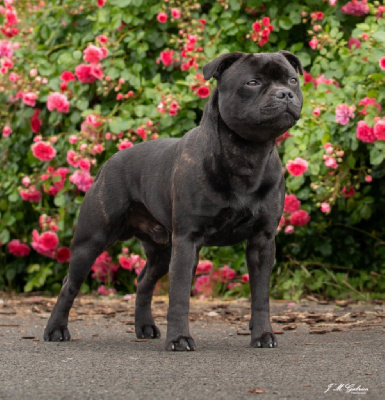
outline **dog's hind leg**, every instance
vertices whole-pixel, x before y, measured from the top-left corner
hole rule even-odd
[[[71,253],[69,271],[65,279],[56,304],[45,329],[44,336],[44,341],[63,341],[70,340],[70,335],[67,327],[69,312],[82,284],[85,280],[89,272],[97,257],[106,249],[115,242],[117,238],[113,231],[107,228],[107,223],[101,214],[99,209],[91,196],[86,196],[83,202],[76,231],[71,246]]]
[[[157,244],[149,240],[147,241],[142,241],[142,244],[146,253],[147,261],[145,266],[138,277],[135,314],[135,326],[136,336],[139,338],[160,338],[160,331],[155,325],[151,310],[151,303],[154,289],[157,281],[168,272],[171,255],[171,246]]]

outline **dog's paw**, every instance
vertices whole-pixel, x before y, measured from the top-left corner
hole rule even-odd
[[[251,347],[264,348],[273,348],[278,346],[278,343],[274,333],[270,332],[263,332],[263,333],[255,337],[252,334],[251,344],[250,342]]]
[[[182,336],[175,340],[169,341],[166,342],[165,350],[169,351],[194,351],[196,350],[196,346],[194,340],[190,337],[189,337]]]
[[[44,340],[47,341],[57,342],[64,341],[69,341],[71,337],[69,331],[67,327],[54,327],[54,328],[47,326],[44,332]]]
[[[135,327],[135,329],[136,335],[138,339],[143,339],[147,338],[156,339],[161,337],[161,334],[157,326],[153,325],[140,325]]]

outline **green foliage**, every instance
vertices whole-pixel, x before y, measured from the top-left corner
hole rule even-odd
[[[344,15],[339,4],[333,7],[324,1],[272,1],[230,0],[197,2],[185,0],[180,7],[176,1],[109,0],[104,7],[96,7],[96,1],[49,1],[42,8],[34,7],[21,0],[16,6],[21,33],[10,40],[21,44],[12,57],[14,67],[0,78],[2,109],[0,113],[1,129],[8,124],[12,129],[11,136],[0,138],[0,287],[19,291],[44,290],[57,291],[69,265],[32,250],[27,257],[15,257],[6,245],[15,238],[30,245],[33,229],[43,232],[38,222],[39,216],[45,214],[55,220],[60,246],[70,246],[84,192],[67,178],[78,169],[66,163],[67,150],[74,150],[83,158],[94,161],[90,173],[95,176],[100,165],[115,153],[122,141],[142,142],[138,129],[144,127],[148,140],[181,136],[199,123],[206,100],[198,97],[196,87],[205,86],[212,90],[216,82],[204,83],[196,74],[204,64],[220,54],[235,51],[255,53],[286,49],[296,54],[314,81],[300,79],[304,97],[302,118],[278,148],[284,165],[298,157],[306,159],[310,168],[299,177],[286,174],[287,194],[295,194],[311,217],[309,225],[295,228],[293,234],[284,234],[284,225],[277,237],[277,259],[273,274],[272,295],[282,298],[295,298],[311,292],[330,297],[365,296],[370,292],[378,293],[384,290],[385,262],[384,230],[385,190],[385,142],[365,143],[356,138],[357,121],[363,120],[371,128],[385,114],[374,105],[360,106],[361,99],[369,97],[384,108],[384,73],[378,62],[385,54],[385,19],[376,16],[376,7],[369,3],[370,15],[359,17]],[[91,44],[108,48],[108,55],[99,62],[105,77],[91,84],[70,80],[64,93],[70,102],[69,113],[49,111],[46,105],[49,94],[61,91],[61,74],[83,64],[83,51]],[[34,156],[31,147],[34,136],[30,123],[34,109],[20,100],[9,100],[19,91],[37,93],[36,109],[40,109],[42,140],[51,142],[58,153],[51,162],[43,162]],[[244,244],[232,247],[203,249],[200,257],[212,260],[216,269],[227,263],[240,276],[247,273],[244,255]],[[274,28],[267,43],[260,47],[253,38],[252,24],[267,15]],[[41,179],[49,167],[70,167],[70,173],[56,196],[45,193],[59,178]],[[42,200],[35,203],[24,201],[20,196],[22,177],[27,177],[43,193]],[[325,143],[331,143],[335,151],[344,151],[335,170],[324,165]],[[134,291],[135,274],[119,269],[116,286],[119,290]],[[353,108],[355,116],[345,125],[336,122],[335,107],[344,103]],[[248,295],[248,285],[239,285],[228,292],[225,284],[217,288],[219,294]],[[188,41],[188,34],[197,35],[197,42],[187,58],[181,57],[180,50]],[[88,115],[96,115],[100,124],[89,133],[81,126]],[[161,51],[174,50],[172,65],[159,62]],[[181,63],[194,59],[197,68],[181,69]],[[168,108],[173,101],[179,105],[177,115],[169,115]],[[156,18],[161,10],[168,14],[167,23],[159,23]],[[125,243],[133,253],[140,254],[138,242]],[[96,288],[97,283],[91,279],[81,288],[86,291]],[[360,39],[360,48],[348,47],[350,37]],[[180,8],[181,18],[170,18],[170,8]],[[104,34],[109,38],[105,45],[98,44],[94,37]],[[45,85],[29,74],[35,68],[39,77],[48,79]],[[322,202],[331,205],[330,214],[319,211]],[[115,261],[122,245],[115,245],[110,252]],[[11,70],[20,76],[16,83],[8,81]],[[355,195],[345,198],[343,190],[354,187]],[[161,113],[157,107],[163,100],[166,104],[166,112]],[[311,38],[319,41],[316,50],[309,47]],[[325,15],[316,21],[311,14],[322,11]],[[93,151],[95,144],[104,146],[101,152]],[[71,145],[68,140],[72,134],[78,141]],[[373,179],[371,184],[364,179],[369,174]],[[319,107],[319,117],[312,112]],[[118,92],[124,97],[117,101]],[[358,113],[365,109],[366,115]]]

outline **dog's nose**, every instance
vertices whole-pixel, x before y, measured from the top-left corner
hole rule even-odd
[[[290,97],[291,100],[293,97],[293,92],[289,89],[281,89],[276,91],[275,96],[279,99],[284,100],[286,99],[287,101]]]

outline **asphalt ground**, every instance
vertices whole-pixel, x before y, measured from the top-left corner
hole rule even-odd
[[[101,399],[255,399],[343,399],[348,398],[385,399],[384,348],[384,304],[355,303],[339,307],[334,303],[324,304],[308,301],[298,303],[272,302],[272,313],[274,324],[280,346],[275,349],[250,348],[247,327],[249,305],[246,299],[229,302],[196,300],[192,302],[190,317],[191,331],[198,347],[196,352],[165,352],[164,347],[167,301],[164,297],[156,300],[154,315],[163,337],[157,340],[137,341],[133,329],[134,300],[86,298],[78,300],[72,312],[69,327],[72,337],[71,342],[49,343],[43,341],[43,331],[54,300],[40,297],[10,297],[0,297],[0,338],[0,399],[12,400]]]

